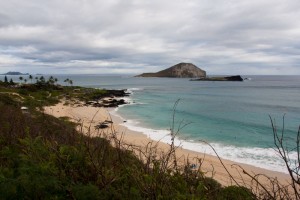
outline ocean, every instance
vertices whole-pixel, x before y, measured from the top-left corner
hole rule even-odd
[[[213,150],[201,142],[203,140],[211,144],[222,158],[267,169],[286,173],[285,166],[274,149],[274,144],[272,128],[270,118],[274,121],[280,134],[282,130],[284,117],[284,135],[287,141],[286,145],[291,148],[295,145],[297,133],[300,123],[300,76],[242,76],[252,79],[242,82],[209,82],[189,81],[189,79],[171,78],[137,78],[127,75],[52,75],[59,79],[60,83],[64,85],[63,79],[69,78],[73,80],[74,85],[97,88],[116,89],[128,89],[131,94],[126,100],[130,103],[113,111],[127,122],[123,124],[133,130],[142,132],[154,140],[159,140],[170,143],[170,129],[173,125],[177,133],[176,144],[188,149],[213,155]],[[291,161],[296,160],[297,156],[296,152],[291,150],[290,155]],[[175,113],[173,109],[176,101],[178,101]],[[171,122],[175,115],[175,124]],[[19,77],[12,76],[15,81]]]

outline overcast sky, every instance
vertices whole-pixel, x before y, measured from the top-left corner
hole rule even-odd
[[[0,74],[9,71],[18,71],[32,73],[54,73],[58,74],[67,73],[126,73],[135,74],[143,72],[154,72],[171,66],[180,62],[190,62],[207,71],[208,74],[300,74],[300,0],[149,0],[48,0],[0,0]]]

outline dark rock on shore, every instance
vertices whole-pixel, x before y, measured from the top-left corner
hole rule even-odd
[[[84,104],[89,105],[96,107],[117,107],[121,105],[127,104],[127,102],[123,99],[120,98],[125,97],[126,97],[130,95],[131,94],[127,92],[127,90],[123,89],[125,90],[105,90],[106,92],[98,96],[91,101],[88,101]]]
[[[243,81],[243,78],[239,75],[235,76],[221,77],[209,77],[197,79],[191,79],[191,81]]]
[[[167,69],[154,73],[145,73],[135,76],[136,77],[160,77],[179,78],[205,78],[206,76],[206,72],[198,67],[191,63],[180,63],[178,64],[173,66]]]
[[[122,105],[126,104],[125,100],[124,99],[116,100],[118,99],[113,99],[111,100],[105,100],[101,101],[103,102],[103,107],[119,107],[117,106]]]
[[[130,93],[128,93],[126,89],[122,89],[124,90],[106,90],[109,95],[109,96],[118,97],[125,97],[130,95]]]
[[[95,129],[104,129],[110,127],[108,126],[114,122],[108,120],[104,120],[106,121],[102,122],[95,126]]]
[[[96,107],[107,107],[105,108],[113,107],[117,107],[121,105],[127,104],[124,99],[114,99],[110,100],[106,100],[90,101],[86,102],[86,105],[90,105]]]

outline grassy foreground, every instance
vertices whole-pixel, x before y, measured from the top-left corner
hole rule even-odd
[[[102,98],[108,95],[109,91],[75,87],[62,87],[50,83],[38,84],[31,84],[15,87],[0,82],[0,195],[0,199],[221,199],[243,199],[243,200],[259,198],[245,187],[233,186],[223,187],[214,179],[207,177],[199,170],[193,170],[187,162],[185,166],[180,167],[175,164],[169,165],[170,158],[173,154],[173,148],[163,157],[150,159],[153,155],[147,160],[142,161],[137,158],[132,150],[124,148],[115,137],[89,137],[75,130],[77,125],[63,119],[58,119],[40,112],[43,106],[55,104],[62,98],[73,100],[87,101]],[[20,106],[27,106],[30,111],[21,111]]]

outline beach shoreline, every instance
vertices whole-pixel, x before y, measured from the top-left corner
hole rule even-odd
[[[151,144],[155,145],[159,152],[168,151],[171,145],[158,141],[154,141],[141,132],[132,131],[122,124],[125,122],[119,116],[115,115],[114,108],[102,108],[83,105],[73,105],[62,102],[53,106],[44,107],[44,112],[59,118],[60,117],[67,117],[72,121],[80,124],[80,128],[83,133],[88,133],[92,136],[96,136],[100,133],[94,127],[101,122],[108,121],[112,121],[111,127],[101,130],[102,134],[104,132],[111,134],[108,132],[114,131],[117,136],[121,138],[124,143],[138,147],[143,148],[148,145]],[[251,178],[243,173],[243,169],[252,175],[259,174],[264,174],[270,177],[275,178],[282,184],[287,185],[290,178],[287,174],[269,170],[242,163],[234,162],[223,158],[221,163],[217,156],[214,156],[185,149],[181,147],[177,147],[176,151],[176,155],[179,160],[186,163],[188,159],[191,164],[195,163],[197,167],[201,167],[201,171],[203,171],[206,176],[213,178],[225,186],[232,185],[234,182],[232,176],[238,183],[247,185],[251,184]],[[260,180],[264,183],[267,183],[267,180]],[[198,162],[202,162],[202,164]]]

